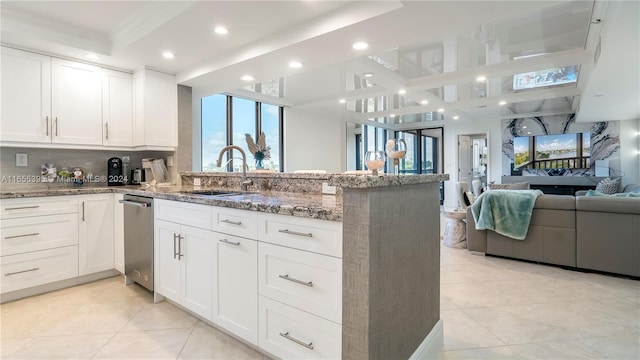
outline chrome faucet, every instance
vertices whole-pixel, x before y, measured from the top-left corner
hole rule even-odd
[[[253,184],[252,180],[246,180],[246,170],[247,166],[246,159],[246,154],[242,148],[238,146],[234,145],[229,145],[222,148],[219,155],[217,162],[217,167],[221,167],[222,163],[222,157],[224,153],[230,150],[235,149],[239,151],[242,156],[243,165],[242,166],[241,188],[244,192],[248,190],[248,186]]]

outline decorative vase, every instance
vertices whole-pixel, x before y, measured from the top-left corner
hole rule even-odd
[[[387,157],[393,159],[395,170],[395,174],[399,175],[400,171],[400,167],[399,163],[400,159],[404,158],[406,154],[407,150],[407,145],[403,139],[389,139],[386,144]]]
[[[256,164],[255,168],[258,169],[264,169],[263,163],[263,159],[258,159],[256,158],[255,160]]]
[[[384,167],[385,161],[385,153],[382,151],[367,151],[365,155],[365,164],[369,170],[371,170],[374,176],[378,175],[378,170]]]

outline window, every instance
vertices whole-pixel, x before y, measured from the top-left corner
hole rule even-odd
[[[247,164],[250,170],[255,168],[255,162],[252,155],[247,146],[245,134],[249,134],[256,142],[259,134],[264,131],[267,145],[271,148],[269,160],[264,161],[265,168],[283,171],[282,151],[283,137],[283,108],[278,106],[230,96],[221,94],[201,98],[202,114],[201,118],[202,126],[202,171],[227,171],[224,167],[219,169],[216,164],[220,150],[227,145],[236,145],[242,148],[247,156]],[[226,153],[222,160],[229,161],[228,169],[235,171],[242,171],[242,162],[232,158],[241,158],[237,152]]]

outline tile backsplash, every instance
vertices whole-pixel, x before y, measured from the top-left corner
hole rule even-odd
[[[51,149],[29,148],[17,148],[1,147],[0,152],[0,176],[2,180],[0,186],[5,189],[16,189],[39,186],[43,186],[43,183],[34,183],[34,179],[40,175],[42,163],[52,163],[59,171],[66,167],[70,170],[76,167],[82,168],[86,174],[92,174],[96,176],[107,176],[107,160],[112,157],[130,156],[130,169],[141,168],[141,158],[162,158],[166,161],[168,156],[175,154],[173,152],[159,151],[122,151],[88,150]],[[16,156],[18,154],[27,154],[27,166],[16,166]],[[66,186],[61,183],[54,182],[46,185],[51,186]],[[19,183],[15,180],[24,175]],[[106,185],[99,183],[95,185]]]

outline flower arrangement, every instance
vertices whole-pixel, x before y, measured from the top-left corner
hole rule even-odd
[[[265,132],[261,132],[256,144],[250,134],[247,133],[245,134],[246,140],[249,150],[253,155],[256,161],[256,168],[262,168],[262,160],[270,159],[270,147],[266,145],[266,137],[264,133]]]

